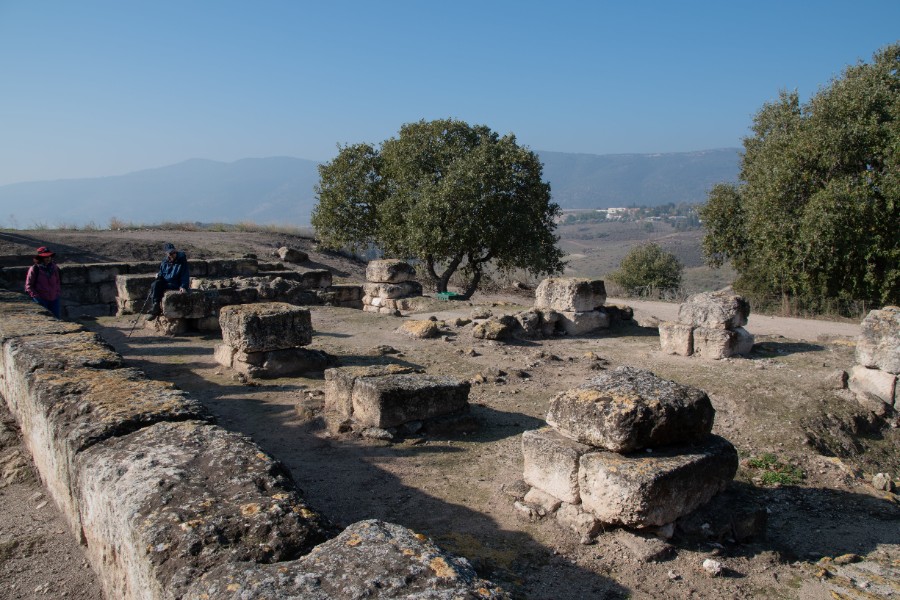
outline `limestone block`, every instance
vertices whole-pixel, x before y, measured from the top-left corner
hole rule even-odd
[[[535,308],[556,310],[562,312],[585,312],[592,311],[603,305],[606,299],[605,283],[601,280],[593,280],[582,278],[548,278],[541,281],[535,291]]]
[[[72,286],[84,285],[88,283],[88,268],[86,265],[78,264],[68,264],[60,267],[60,282],[63,287]]]
[[[192,276],[224,277],[247,276],[257,275],[258,271],[258,264],[256,259],[244,258],[238,259],[209,259],[205,261],[207,273],[194,272],[194,263],[189,261]]]
[[[292,348],[310,344],[312,340],[312,331],[311,318],[309,310],[283,303],[272,302],[247,305],[236,305],[226,306],[221,309],[219,317],[224,343],[236,349],[248,352],[254,352]]]
[[[412,373],[415,369],[394,364],[389,365],[377,365],[362,367],[347,367],[325,369],[324,376],[326,382],[324,404],[324,412],[327,423],[331,426],[336,426],[351,418],[353,414],[353,404],[352,397],[354,384],[359,378]]]
[[[617,452],[627,452],[702,439],[711,431],[715,412],[706,393],[699,389],[656,377],[652,372],[628,367],[619,367],[612,371],[602,373],[576,388],[557,394],[551,401],[546,420],[562,434],[579,442]]]
[[[383,260],[374,260],[369,262],[366,269],[366,280],[375,283],[387,283],[396,284],[406,282],[414,279],[416,274],[415,268],[403,261],[390,259]]]
[[[609,318],[607,314],[600,310],[589,310],[591,311],[579,312],[558,311],[559,319],[559,323],[564,331],[569,335],[581,335],[601,329],[605,329],[609,327]]]
[[[195,319],[210,316],[213,312],[212,304],[209,297],[204,292],[189,292],[169,291],[164,294],[161,304],[163,315],[171,319]]]
[[[87,283],[91,284],[102,283],[108,283],[115,282],[117,276],[130,273],[129,265],[126,263],[99,263],[85,265],[87,273]]]
[[[352,402],[353,418],[359,425],[384,428],[398,426],[411,421],[419,421],[454,414],[468,410],[468,399],[470,384],[450,377],[419,374],[400,374],[377,377],[366,377],[357,379],[353,385]]]
[[[850,372],[848,385],[849,389],[858,395],[872,395],[888,405],[894,404],[897,375],[878,369],[867,368],[861,365],[854,365]]]
[[[13,338],[34,335],[56,333],[69,333],[83,331],[83,327],[79,324],[55,319],[50,312],[31,300],[22,293],[0,290],[0,342]]]
[[[332,273],[326,269],[310,269],[302,272],[298,281],[303,289],[309,290],[329,288],[332,284]]]
[[[486,321],[480,323],[476,323],[472,330],[472,337],[481,340],[505,340],[511,338],[513,334],[518,330],[519,323],[513,315],[504,315],[501,317],[491,317]]]
[[[235,350],[226,344],[222,343],[219,343],[214,346],[214,358],[217,363],[229,368],[232,367],[234,358]]]
[[[188,421],[175,423],[158,423],[127,435],[109,439],[86,450],[75,459],[76,481],[88,559],[94,565],[108,598],[181,598],[198,575],[223,564],[283,561],[308,552],[327,538],[328,522],[308,506],[299,493],[287,470],[245,437],[205,423]]]
[[[856,359],[858,363],[866,367],[875,368],[894,374],[900,374],[900,308],[891,306],[880,310],[870,311],[861,324],[861,331],[857,341],[856,352]]]
[[[542,317],[541,328],[541,332],[545,337],[549,337],[557,333],[561,316],[560,313],[554,310],[546,309],[542,309],[540,312]]]
[[[560,499],[537,488],[533,487],[526,494],[523,500],[526,504],[537,507],[542,514],[555,512],[559,508],[562,503]]]
[[[422,285],[415,281],[406,281],[399,283],[373,283],[369,282],[362,285],[363,293],[368,296],[379,297],[385,299],[392,299],[405,298],[411,296],[418,296],[422,295]]]
[[[514,315],[517,321],[523,337],[530,338],[537,338],[543,336],[543,322],[542,313],[535,309],[518,313]]]
[[[148,380],[136,369],[98,369],[81,367],[56,369],[42,368],[30,373],[24,370],[24,364],[34,359],[22,354],[5,356],[7,385],[12,386],[10,393],[21,400],[13,408],[36,465],[52,496],[77,533],[81,528],[77,499],[74,495],[72,465],[77,455],[94,445],[113,436],[119,436],[159,421],[191,418],[208,419],[205,409],[169,384]]]
[[[690,357],[693,353],[693,325],[685,324],[669,321],[662,321],[658,325],[661,349],[664,353]]]
[[[128,274],[151,274],[155,276],[159,269],[160,263],[159,261],[155,262],[145,261],[146,262],[130,263],[128,265]],[[199,276],[204,274],[196,271],[196,263],[192,261],[191,264],[191,274]]]
[[[330,362],[328,355],[321,351],[302,348],[291,348],[259,352],[250,352],[234,351],[231,367],[236,371],[254,378],[268,379],[298,375],[302,373],[324,371]]]
[[[583,507],[603,523],[637,527],[662,526],[688,514],[709,500],[717,493],[725,489],[736,473],[738,462],[736,450],[728,441],[716,436],[710,436],[703,443],[690,446],[673,447],[651,453],[642,452],[629,455],[603,451],[584,454],[580,460],[579,477],[580,493]]]
[[[523,478],[526,483],[570,504],[578,504],[580,500],[578,482],[579,456],[591,450],[590,446],[580,443],[563,436],[548,426],[537,430],[522,432],[522,449],[524,460]]]
[[[733,353],[735,355],[746,355],[751,352],[755,341],[753,335],[748,332],[747,330],[742,327],[738,327],[733,330],[736,336],[734,344]]]
[[[679,307],[678,321],[685,324],[712,329],[732,329],[746,325],[750,310],[749,304],[743,297],[726,292],[703,292],[691,296]]]
[[[717,360],[729,357],[735,354],[738,346],[738,334],[734,331],[716,328],[712,328],[696,327],[693,332],[694,346],[694,354],[707,359]]]
[[[116,295],[120,298],[124,298],[136,302],[143,302],[150,293],[150,286],[156,277],[152,275],[118,275],[116,278]]]
[[[190,592],[183,596],[188,600],[198,600],[202,598],[239,598],[243,600],[266,600],[274,598],[293,598],[307,600],[328,600],[342,598],[416,598],[437,600],[455,598],[481,598],[487,600],[510,600],[511,596],[493,583],[479,578],[469,563],[442,550],[427,538],[402,526],[375,520],[353,523],[336,537],[316,547],[307,555],[293,561],[274,564],[228,563],[206,572],[192,582]]]
[[[206,317],[200,318],[190,321],[191,328],[195,329],[198,331],[220,332],[220,326],[218,316],[208,316]]]
[[[346,284],[340,284],[338,285],[332,285],[328,287],[327,292],[335,295],[335,301],[339,304],[361,300],[363,296],[363,286]]]
[[[286,262],[297,263],[301,263],[308,260],[308,254],[295,248],[285,246],[277,249],[277,254],[280,259]]]

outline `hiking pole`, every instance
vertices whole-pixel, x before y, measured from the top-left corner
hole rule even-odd
[[[137,325],[141,317],[144,313],[153,293],[153,289],[152,284],[146,298],[139,312],[127,337],[131,337],[131,336]]]

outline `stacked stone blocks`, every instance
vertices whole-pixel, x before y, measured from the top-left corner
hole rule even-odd
[[[664,526],[693,511],[726,487],[737,471],[737,453],[728,441],[710,434],[714,418],[714,410],[707,395],[698,389],[661,379],[649,372],[627,367],[621,367],[590,380],[577,388],[559,394],[553,398],[547,417],[548,427],[523,433],[524,481],[532,487],[524,499],[557,513],[559,520],[571,525],[583,535],[595,535],[603,525],[649,528]]]
[[[856,364],[851,368],[848,385],[862,405],[883,416],[892,410],[900,413],[900,391],[897,382],[900,371],[900,307],[890,306],[879,310],[870,311],[861,324],[861,328],[856,347]]]
[[[312,343],[312,328],[310,310],[283,303],[272,302],[229,306],[223,307],[219,316],[223,339],[223,343],[216,345],[214,353],[217,362],[247,376],[257,378],[274,378],[294,375],[308,371],[323,370],[327,364],[327,356],[323,353],[301,348]]]
[[[364,311],[385,314],[394,314],[402,310],[410,310],[414,307],[412,298],[422,296],[422,285],[414,280],[416,273],[414,268],[406,262],[395,260],[375,260],[368,263],[366,271],[367,282],[363,285],[363,293],[362,302]]]
[[[754,338],[743,326],[747,324],[750,308],[746,300],[739,296],[725,292],[704,292],[689,297],[679,308],[677,322],[667,321],[659,323],[660,344],[663,352],[685,356],[696,355],[705,358],[717,360],[736,355],[748,354],[752,349]]]

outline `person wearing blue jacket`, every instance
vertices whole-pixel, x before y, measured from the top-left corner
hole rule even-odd
[[[190,282],[189,267],[186,255],[183,251],[178,251],[172,243],[166,243],[164,247],[167,256],[162,260],[156,279],[151,285],[151,294],[153,298],[153,305],[148,320],[153,320],[162,313],[161,302],[166,290],[178,290],[180,294],[188,291]]]

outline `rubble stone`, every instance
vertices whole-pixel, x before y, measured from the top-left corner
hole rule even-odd
[[[293,263],[301,263],[307,261],[309,257],[307,253],[291,247],[284,246],[277,250],[277,255],[282,261]]]
[[[897,376],[889,372],[854,364],[851,370],[848,385],[850,390],[859,395],[868,395],[873,396],[888,405],[894,405]]]
[[[558,311],[559,319],[559,326],[569,335],[581,335],[595,331],[599,329],[605,329],[609,327],[610,320],[607,314],[599,309],[581,312]]]
[[[620,367],[612,371],[600,374],[579,387],[557,394],[551,401],[546,421],[564,435],[585,444],[618,452],[629,452],[648,447],[654,447],[702,439],[711,431],[715,412],[706,393],[698,389],[659,378],[650,372],[629,367]]]

